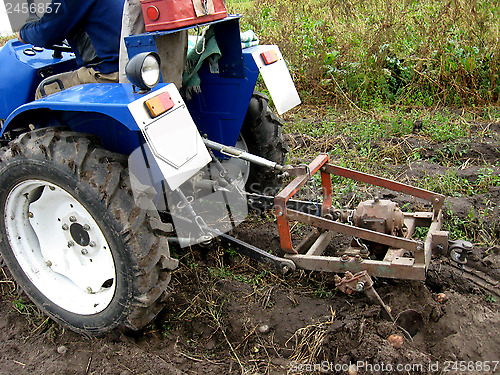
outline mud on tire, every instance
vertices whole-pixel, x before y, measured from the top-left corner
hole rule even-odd
[[[46,128],[24,134],[0,150],[0,208],[0,250],[5,262],[18,283],[35,304],[55,320],[79,333],[99,335],[114,329],[139,329],[151,321],[163,307],[167,296],[171,270],[175,268],[177,262],[171,259],[165,234],[168,229],[160,220],[155,210],[146,210],[135,205],[124,156],[100,148],[97,138],[54,128]],[[84,286],[97,282],[100,288]]]
[[[254,154],[283,165],[286,159],[287,149],[282,133],[282,123],[278,116],[273,113],[268,106],[268,98],[264,95],[258,92],[254,92],[243,124],[241,133],[251,154]],[[249,176],[246,186],[247,192],[268,195],[273,195],[281,187],[281,182],[277,175],[276,171],[272,171],[267,168],[255,165],[251,165]]]

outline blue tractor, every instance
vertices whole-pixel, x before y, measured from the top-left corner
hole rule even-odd
[[[99,335],[116,328],[139,329],[152,320],[161,309],[167,296],[171,272],[178,262],[170,257],[167,235],[172,232],[172,225],[164,220],[166,190],[177,192],[182,184],[194,195],[208,185],[212,191],[217,182],[208,180],[201,171],[210,162],[220,178],[237,179],[240,187],[266,181],[266,187],[274,186],[276,173],[268,172],[264,167],[282,165],[285,155],[280,120],[268,109],[266,96],[254,92],[260,68],[288,72],[278,49],[272,46],[241,49],[238,15],[209,23],[220,50],[220,59],[201,64],[197,72],[200,82],[198,91],[182,95],[173,84],[161,82],[160,60],[155,42],[164,35],[180,30],[153,32],[129,37],[126,41],[129,58],[128,77],[132,83],[120,84],[86,84],[64,90],[34,101],[35,90],[43,79],[75,68],[75,56],[66,46],[45,49],[10,40],[0,51],[0,101],[1,141],[0,160],[1,254],[16,280],[32,300],[52,318],[78,332]],[[271,60],[255,63],[270,51]],[[253,157],[258,163],[254,169],[248,166]],[[182,194],[180,199],[190,200],[193,195]],[[129,168],[131,162],[136,170],[132,174]],[[235,163],[227,162],[237,155]],[[214,237],[205,235],[204,241]]]
[[[370,276],[424,280],[432,251],[451,254],[454,261],[463,263],[469,244],[461,242],[448,243],[448,232],[441,231],[444,196],[428,191],[330,164],[327,154],[320,155],[308,165],[284,166],[286,151],[279,118],[268,108],[268,98],[254,90],[261,74],[279,115],[301,103],[283,58],[277,46],[242,47],[238,15],[231,15],[202,25],[210,28],[204,36],[194,36],[194,53],[200,56],[191,66],[196,85],[178,90],[175,84],[162,81],[161,61],[157,45],[165,36],[199,26],[187,26],[181,29],[156,31],[125,37],[129,62],[126,70],[130,83],[83,84],[34,100],[39,83],[59,84],[46,78],[75,68],[75,57],[65,45],[44,49],[11,40],[0,50],[0,213],[0,253],[15,279],[35,304],[56,321],[81,334],[100,335],[115,329],[141,329],[161,311],[169,294],[168,284],[178,261],[170,257],[169,242],[182,247],[197,243],[207,244],[217,239],[255,260],[275,266],[279,273],[298,268],[346,274],[336,280],[339,289],[348,293],[364,291],[385,307],[374,290]],[[403,213],[396,203],[377,198],[360,203],[355,210],[338,209],[334,206],[331,174],[412,195],[429,202],[433,212]],[[231,237],[230,231],[247,217],[247,203],[254,208],[275,210],[283,258]],[[320,174],[322,196],[313,203],[291,198],[314,179],[315,172]],[[290,221],[300,221],[314,228],[297,246],[293,246]],[[323,256],[336,231],[353,238],[348,247]],[[417,227],[429,227],[425,242],[411,237]],[[202,56],[215,38],[217,58]],[[292,178],[288,186],[278,191],[282,177]]]

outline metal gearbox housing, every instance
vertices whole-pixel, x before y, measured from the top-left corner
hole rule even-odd
[[[377,196],[375,199],[362,202],[359,204],[353,216],[353,224],[359,227],[391,235],[402,236],[404,227],[404,215],[397,203],[387,200],[380,200]]]

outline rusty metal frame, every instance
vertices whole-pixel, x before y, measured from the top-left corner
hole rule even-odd
[[[442,223],[442,212],[445,196],[429,191],[387,179],[330,164],[328,154],[321,154],[305,168],[301,167],[292,171],[291,175],[296,176],[274,199],[281,246],[286,253],[286,257],[294,262],[297,268],[333,272],[350,272],[355,273],[367,270],[371,276],[423,280],[433,252],[437,246],[447,246],[448,232],[441,231]],[[349,225],[324,217],[332,206],[333,199],[331,175],[335,175],[414,196],[432,202],[433,212],[405,213],[404,221],[408,230],[405,237],[399,237]],[[389,246],[389,250],[382,261],[366,259],[359,255],[345,255],[341,257],[334,257],[322,255],[335,232]],[[317,172],[321,173],[323,201],[320,217],[287,208],[287,203]],[[293,247],[289,221],[298,221],[321,229],[311,246],[299,246],[300,253]],[[424,242],[411,239],[416,227],[429,227],[428,234]]]

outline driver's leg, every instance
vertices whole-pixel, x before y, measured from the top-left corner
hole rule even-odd
[[[36,90],[35,99],[39,99],[43,97],[77,85],[91,83],[113,83],[118,82],[118,72],[106,74],[101,73],[92,68],[82,67],[75,71],[67,72],[48,77],[41,82]],[[45,95],[42,95],[44,91]]]
[[[35,96],[36,100],[48,95],[61,91],[62,89],[71,87],[79,84],[78,77],[76,71],[71,71],[51,76],[43,80],[39,85],[36,91]]]

